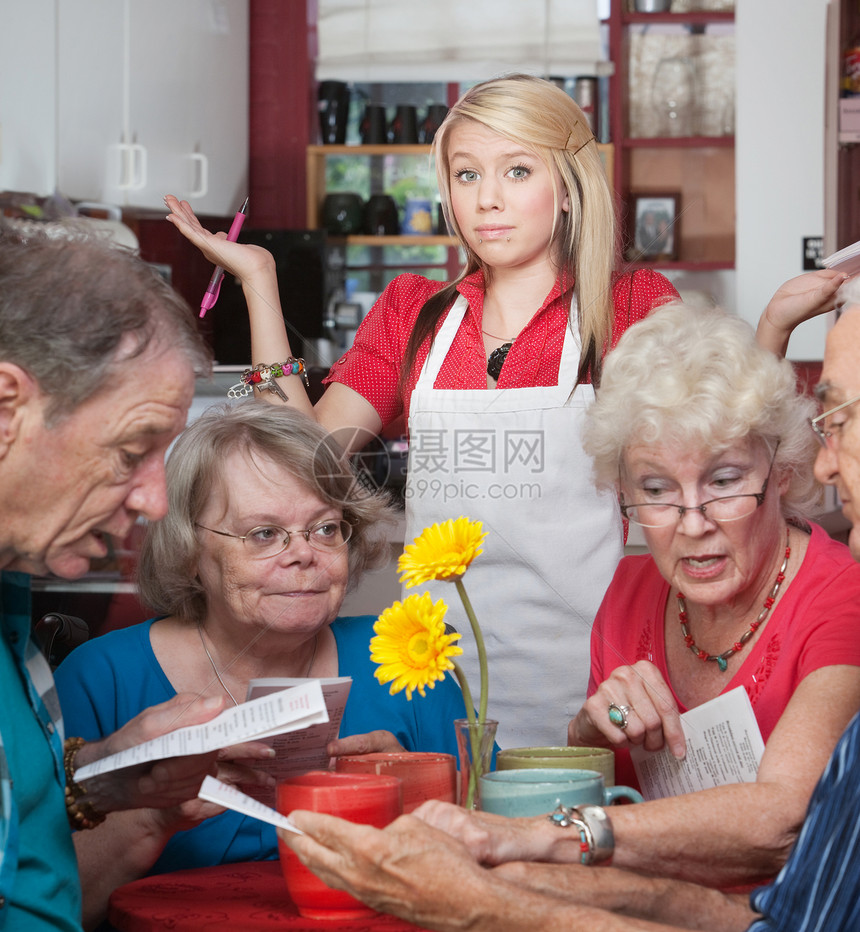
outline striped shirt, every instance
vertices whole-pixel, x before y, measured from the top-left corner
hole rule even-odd
[[[860,713],[844,732],[813,794],[804,824],[789,859],[773,883],[755,890],[751,896],[751,907],[762,915],[749,928],[748,932],[856,932],[860,929]]]

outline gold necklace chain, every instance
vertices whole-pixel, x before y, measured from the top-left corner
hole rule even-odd
[[[201,643],[214,673],[218,681],[236,707],[239,704],[224,681],[207,646],[204,638],[201,624],[198,621],[197,628]],[[319,632],[315,636],[312,654],[305,677],[309,677],[312,668],[314,663],[317,649]]]
[[[517,338],[515,337],[508,339],[499,337],[492,334],[482,329],[482,334],[487,336],[492,339],[500,341],[506,343],[511,343]]]

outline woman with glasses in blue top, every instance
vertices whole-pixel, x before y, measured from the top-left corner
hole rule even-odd
[[[616,866],[638,868],[721,886],[752,882],[775,874],[790,850],[815,785],[838,738],[860,703],[860,644],[856,636],[860,605],[860,569],[846,548],[807,520],[822,500],[811,469],[816,443],[808,421],[815,404],[798,393],[791,364],[756,346],[752,330],[735,316],[674,305],[657,310],[623,337],[608,358],[601,390],[587,415],[584,438],[600,487],[616,489],[622,516],[643,534],[650,554],[624,558],[607,592],[593,627],[589,697],[569,726],[569,744],[606,746],[615,750],[617,782],[637,786],[629,748],[668,749],[679,759],[687,750],[678,715],[741,685],[747,691],[766,746],[755,783],[729,785],[613,811]]]
[[[180,434],[166,464],[168,515],[148,527],[138,566],[139,596],[156,618],[91,639],[71,653],[56,671],[57,688],[68,730],[89,740],[114,730],[142,709],[180,692],[224,698],[229,705],[242,704],[253,678],[352,678],[338,738],[327,746],[330,755],[399,750],[457,753],[453,719],[466,715],[461,692],[448,676],[419,702],[409,702],[404,692],[393,697],[375,678],[369,650],[375,616],[342,616],[343,598],[365,570],[390,557],[384,526],[394,513],[380,496],[369,494],[357,480],[339,448],[314,420],[290,408],[242,402],[208,409]],[[78,832],[75,842],[83,889],[85,922],[92,926],[105,917],[109,895],[118,886],[145,875],[196,867],[278,857],[275,828],[197,799],[184,805],[161,811],[145,809],[110,816],[92,832]],[[260,784],[271,791],[273,764],[255,749],[240,745],[218,755],[218,778],[233,784]]]

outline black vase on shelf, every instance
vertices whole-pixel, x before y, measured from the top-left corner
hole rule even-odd
[[[392,196],[385,194],[375,194],[370,196],[364,208],[364,232],[371,235],[397,235],[399,231],[399,221],[397,204]]]
[[[361,233],[364,225],[364,200],[359,194],[351,192],[334,192],[326,195],[323,202],[321,216],[323,228],[332,236],[344,236]]]
[[[441,104],[432,104],[428,106],[427,114],[421,126],[420,137],[420,141],[425,144],[431,144],[437,131],[448,113],[448,107]]]
[[[359,128],[360,137],[363,145],[375,145],[386,144],[388,140],[387,133],[387,115],[385,106],[374,104],[367,104]]]
[[[321,142],[325,144],[336,144],[341,145],[345,144],[350,100],[350,93],[349,86],[344,82],[329,80],[320,82],[318,90],[318,105]]]
[[[393,144],[417,144],[419,140],[418,127],[417,108],[413,105],[398,105],[389,129],[389,142]]]

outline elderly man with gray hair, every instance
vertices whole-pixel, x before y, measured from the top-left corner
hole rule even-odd
[[[29,230],[26,234],[0,227],[0,636],[0,930],[81,930],[81,895],[70,829],[85,830],[99,824],[109,812],[146,806],[173,806],[195,796],[204,775],[214,769],[214,754],[180,758],[125,769],[77,783],[74,778],[78,767],[181,726],[207,722],[221,710],[224,701],[185,695],[148,710],[99,743],[64,737],[62,716],[49,666],[31,638],[29,574],[77,578],[108,551],[108,538],[126,536],[138,518],[160,519],[167,510],[163,455],[184,426],[194,390],[195,374],[209,372],[210,360],[187,305],[139,258],[107,243],[84,238],[50,239]]]

